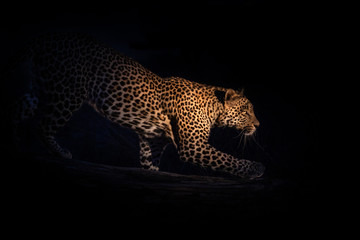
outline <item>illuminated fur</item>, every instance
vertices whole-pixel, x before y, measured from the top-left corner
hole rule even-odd
[[[41,109],[40,133],[44,142],[52,152],[66,158],[72,158],[71,153],[60,146],[56,141],[54,137],[58,129],[65,125],[75,111],[79,109],[83,103],[88,103],[92,106],[103,116],[123,126],[131,128],[139,135],[140,143],[140,164],[147,169],[158,170],[161,155],[167,144],[172,143],[177,147],[181,160],[245,178],[253,178],[261,176],[265,170],[262,164],[245,160],[241,160],[217,150],[208,143],[210,129],[215,126],[228,126],[243,130],[248,134],[252,134],[255,130],[259,123],[254,114],[252,105],[242,92],[196,83],[177,77],[161,78],[145,68],[135,61],[98,42],[87,36],[75,34],[58,34],[39,38],[33,43],[27,52],[28,57],[32,62],[35,79],[33,92],[22,99],[14,110],[15,114],[14,120],[15,126],[23,119],[34,116],[36,108]]]

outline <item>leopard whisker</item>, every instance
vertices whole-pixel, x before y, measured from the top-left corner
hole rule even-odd
[[[242,154],[244,154],[245,148],[247,143],[248,137],[245,133],[244,136],[244,142],[242,150]]]
[[[268,158],[268,159],[272,161],[273,159],[271,155],[266,151],[264,147],[261,146],[259,142],[255,139],[255,138],[254,136],[253,141],[257,146],[257,147],[263,151]]]
[[[238,136],[236,137],[240,137],[239,142],[237,147],[239,148],[245,137],[245,133],[244,135],[245,129],[242,129]]]
[[[232,138],[235,138],[233,139],[240,137],[241,137],[242,133],[243,135],[244,130],[242,130],[239,134]]]

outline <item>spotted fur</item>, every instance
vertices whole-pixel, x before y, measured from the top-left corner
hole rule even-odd
[[[71,153],[56,142],[55,135],[58,129],[65,125],[75,111],[79,109],[84,103],[88,103],[96,109],[100,114],[114,122],[132,129],[139,135],[140,145],[140,162],[143,168],[157,170],[163,150],[170,143],[175,145],[182,160],[188,162],[245,178],[253,178],[261,176],[265,170],[262,164],[242,159],[218,151],[208,143],[211,128],[215,126],[228,126],[243,130],[246,134],[251,135],[259,124],[254,114],[253,107],[249,100],[240,92],[228,89],[201,84],[176,77],[161,78],[145,68],[137,62],[125,56],[87,36],[75,34],[59,34],[37,38],[26,53],[32,64],[32,71],[35,78],[33,92],[24,96],[14,109],[14,122],[16,126],[21,120],[34,116],[36,109],[40,109],[41,116],[40,133],[44,142],[52,152],[65,158],[72,158]]]

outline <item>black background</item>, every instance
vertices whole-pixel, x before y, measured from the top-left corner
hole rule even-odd
[[[290,187],[290,191],[276,195],[285,206],[272,209],[266,219],[276,218],[279,211],[285,220],[306,216],[309,221],[321,204],[318,200],[321,189],[319,182],[319,170],[323,160],[320,156],[320,132],[322,101],[324,97],[324,73],[331,71],[326,66],[328,42],[324,36],[332,21],[323,14],[325,10],[304,2],[287,4],[277,2],[255,1],[204,1],[196,4],[148,2],[131,1],[131,3],[89,3],[76,5],[64,2],[44,3],[41,8],[30,3],[18,7],[9,5],[1,10],[10,14],[1,16],[5,34],[1,39],[2,65],[29,40],[43,33],[60,32],[81,32],[89,34],[138,61],[147,68],[162,77],[179,76],[193,81],[237,89],[245,88],[245,94],[254,104],[256,114],[261,124],[256,136],[257,145],[251,140],[244,148],[235,137],[237,132],[215,129],[210,141],[218,148],[235,155],[242,155],[248,159],[263,162],[267,167],[266,178],[279,179]],[[132,132],[117,127],[98,116],[89,107],[84,107],[59,134],[59,139],[72,151],[75,158],[89,161],[122,166],[137,166],[137,138]],[[31,184],[38,184],[34,195],[29,189],[26,193],[36,199],[48,195],[42,192],[55,184],[55,189],[65,195],[62,200],[70,198],[73,192],[64,190],[57,178],[59,173],[48,182],[42,177],[36,178],[32,173],[43,173],[24,160],[28,154],[37,154],[43,150],[30,140],[26,140],[27,146],[16,164],[10,162],[10,167],[18,172],[15,177],[7,179],[19,189],[19,182],[31,181],[20,190],[24,191]],[[8,107],[11,102],[26,92],[26,81],[22,77],[19,81],[2,79],[1,84],[3,107]],[[163,170],[183,173],[214,174],[180,163],[171,148],[167,152],[168,162],[162,163]],[[116,130],[129,138],[128,142],[116,135]],[[55,207],[62,203],[50,198]],[[251,213],[245,213],[244,219],[251,218]],[[120,152],[131,147],[132,151]],[[107,200],[102,199],[99,204],[104,204]],[[24,206],[20,211],[26,211]],[[90,203],[96,205],[96,201]]]

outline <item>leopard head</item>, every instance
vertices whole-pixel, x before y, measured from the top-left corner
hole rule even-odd
[[[244,134],[248,136],[253,134],[256,130],[256,129],[260,124],[255,115],[254,111],[253,106],[249,100],[243,95],[243,90],[239,91],[235,91],[229,88],[225,93],[224,98],[222,102],[224,107],[224,111],[220,115],[217,120],[218,126],[222,127],[226,126],[235,128],[244,132]]]

